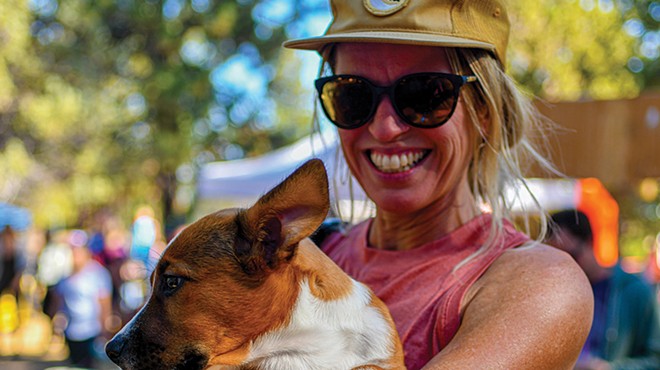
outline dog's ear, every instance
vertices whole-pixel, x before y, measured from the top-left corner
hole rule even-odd
[[[325,218],[329,208],[328,179],[323,162],[318,159],[312,159],[301,166],[285,180],[259,199],[256,203],[244,213],[243,224],[246,234],[252,235],[248,253],[240,253],[245,257],[244,261],[251,266],[248,270],[257,270],[259,265],[274,268],[283,260],[288,260],[293,256],[296,247],[301,240],[311,235],[321,224]]]

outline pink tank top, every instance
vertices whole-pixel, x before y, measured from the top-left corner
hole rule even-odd
[[[327,238],[322,248],[341,268],[354,278],[370,286],[389,308],[404,346],[406,367],[410,370],[419,369],[448,344],[457,331],[461,321],[460,306],[462,299],[469,288],[504,251],[529,241],[529,237],[515,230],[512,224],[506,221],[501,237],[488,249],[454,271],[455,266],[480,248],[489,236],[491,215],[485,214],[474,219],[440,239],[411,250],[397,251],[375,249],[367,246],[367,236],[372,220],[364,221],[350,229],[346,235],[335,233]]]

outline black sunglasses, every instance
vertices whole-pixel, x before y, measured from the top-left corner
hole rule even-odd
[[[408,125],[421,128],[431,128],[438,127],[447,122],[452,115],[456,107],[461,86],[467,83],[477,81],[477,76],[464,76],[442,73],[417,73],[401,77],[390,86],[377,86],[362,76],[348,75],[336,75],[316,79],[315,84],[323,110],[330,121],[337,126],[344,129],[355,129],[367,123],[373,118],[383,94],[387,94],[397,113]]]

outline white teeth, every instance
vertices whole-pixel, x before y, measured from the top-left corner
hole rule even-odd
[[[404,172],[410,169],[424,157],[424,152],[419,152],[413,153],[411,152],[400,154],[389,155],[373,153],[373,151],[370,156],[372,162],[380,171],[388,173]]]
[[[380,167],[385,170],[389,170],[390,168],[390,157],[383,154]]]
[[[393,156],[391,156],[390,167],[391,170],[395,170],[401,167],[401,161],[399,156],[395,155]]]
[[[409,164],[408,155],[401,155],[400,160],[400,165],[405,167],[406,166]]]

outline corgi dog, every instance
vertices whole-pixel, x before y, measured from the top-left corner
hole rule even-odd
[[[282,370],[341,369],[404,369],[403,351],[395,326],[387,308],[368,287],[352,279],[328,258],[309,238],[325,219],[329,208],[328,181],[324,165],[319,159],[309,161],[247,209],[226,209],[206,216],[186,227],[166,248],[151,277],[152,292],[147,302],[129,323],[106,344],[106,352],[111,360],[125,370],[159,369],[275,369]]]

